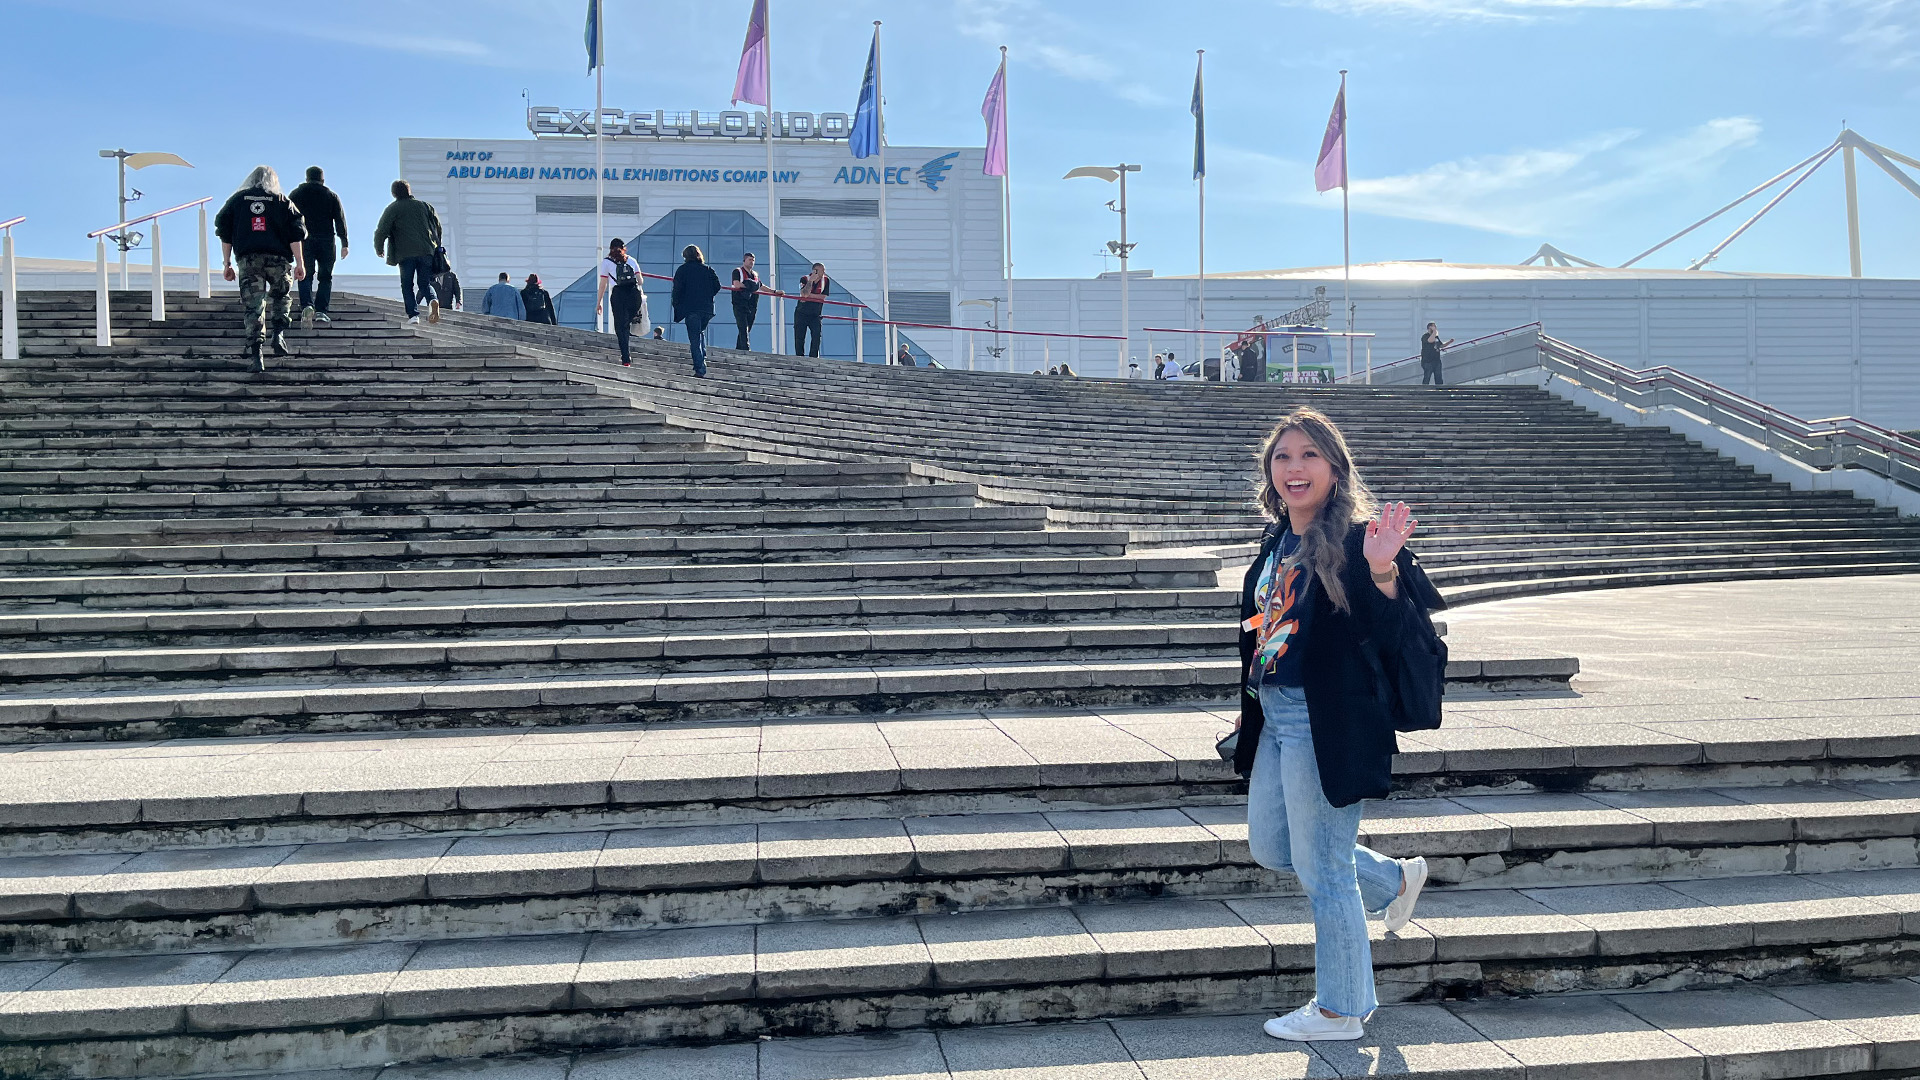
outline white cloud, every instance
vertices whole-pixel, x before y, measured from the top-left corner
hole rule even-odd
[[[969,38],[996,45],[1009,45],[1019,48],[1022,56],[1036,59],[1042,66],[1063,77],[1102,86],[1120,98],[1141,105],[1163,105],[1167,100],[1110,57],[1044,42],[1087,39],[1088,26],[1070,22],[1036,5],[1018,0],[957,0],[955,13],[958,31]],[[1151,70],[1144,64],[1133,64],[1132,71]]]
[[[1673,11],[1696,10],[1722,13],[1743,20],[1755,20],[1773,33],[1830,38],[1860,51],[1860,56],[1882,67],[1902,67],[1920,64],[1920,4],[1912,0],[1281,0],[1330,12],[1378,16],[1519,21],[1533,21],[1585,10]]]
[[[1748,117],[1716,118],[1684,133],[1650,141],[1632,129],[1603,132],[1564,145],[1458,159],[1397,176],[1353,178],[1351,199],[1356,212],[1466,227],[1515,237],[1564,234],[1627,206],[1704,179],[1728,154],[1757,142],[1761,124]],[[1215,152],[1218,160],[1260,166],[1221,172],[1298,178],[1298,182],[1234,192],[1243,197],[1337,209],[1336,196],[1313,194],[1307,178],[1312,165],[1224,147]]]

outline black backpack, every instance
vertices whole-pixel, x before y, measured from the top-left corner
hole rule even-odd
[[[1400,561],[1400,582],[1419,613],[1416,629],[1397,653],[1379,656],[1383,681],[1388,689],[1395,730],[1402,732],[1439,729],[1442,717],[1441,704],[1449,649],[1434,629],[1429,611],[1446,609],[1446,603],[1411,553],[1404,553]]]
[[[630,257],[618,261],[615,265],[614,283],[616,287],[631,288],[637,288],[639,284],[639,276]]]

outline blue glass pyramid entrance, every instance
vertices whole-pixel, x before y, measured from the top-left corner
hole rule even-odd
[[[670,276],[682,261],[681,252],[688,244],[698,245],[724,284],[747,250],[761,254],[760,268],[765,274],[766,226],[744,210],[681,210],[670,211],[629,243],[629,250],[646,273]],[[594,327],[595,276],[588,273],[570,284],[554,297],[559,324],[590,330]],[[664,326],[668,340],[686,342],[685,329],[671,320],[670,281],[648,280],[644,283],[649,314],[654,324]],[[820,356],[851,360],[856,358],[855,323],[824,319]],[[710,346],[731,348],[738,336],[728,293],[716,298],[714,319],[707,333]],[[812,261],[782,240],[779,245],[778,267],[787,292],[793,292]],[[885,337],[882,326],[867,324],[864,357],[870,363],[884,361]],[[772,310],[772,301],[763,298],[750,343],[756,352],[767,349],[767,326]],[[787,325],[780,328],[778,352],[792,352],[792,301],[782,303]],[[867,303],[869,317],[877,318],[878,307],[843,289],[836,279],[831,298],[850,303]],[[925,364],[929,354],[903,335],[902,339],[918,362]],[[853,309],[827,306],[826,315],[851,314]]]

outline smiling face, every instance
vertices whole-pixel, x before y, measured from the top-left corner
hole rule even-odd
[[[1303,531],[1332,494],[1334,481],[1332,465],[1305,431],[1295,428],[1284,432],[1274,446],[1267,463],[1270,480],[1287,512],[1291,527],[1297,532]]]

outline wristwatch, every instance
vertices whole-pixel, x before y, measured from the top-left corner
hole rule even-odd
[[[1399,575],[1398,565],[1395,563],[1391,565],[1391,572],[1383,575],[1369,567],[1370,576],[1374,582],[1382,584],[1388,583],[1396,580]]]

